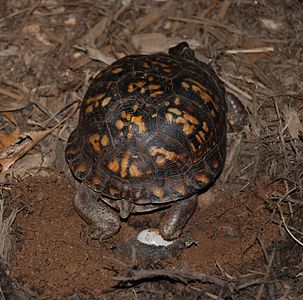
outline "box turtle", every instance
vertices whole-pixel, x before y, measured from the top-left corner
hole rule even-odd
[[[197,60],[193,51],[185,41],[165,52],[148,55],[130,55],[118,60],[100,72],[92,82],[87,91],[81,104],[78,127],[70,134],[66,149],[66,159],[73,174],[81,182],[74,201],[77,212],[94,228],[93,235],[101,241],[114,235],[120,228],[120,219],[126,219],[130,213],[140,213],[166,207],[170,208],[159,224],[160,234],[169,241],[178,237],[197,206],[197,195],[211,185],[222,170],[226,153],[226,106],[224,87],[211,67]]]

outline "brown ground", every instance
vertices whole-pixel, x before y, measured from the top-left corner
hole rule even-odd
[[[23,205],[23,210],[18,216],[16,224],[22,236],[11,271],[11,275],[23,288],[27,288],[50,299],[62,299],[73,294],[86,295],[97,294],[116,283],[112,278],[114,274],[112,268],[118,270],[130,263],[132,255],[128,245],[135,240],[139,230],[146,228],[157,226],[161,213],[157,213],[132,217],[129,223],[135,227],[124,224],[120,232],[111,241],[101,245],[94,240],[88,244],[80,236],[84,223],[77,215],[72,207],[72,198],[74,194],[74,185],[67,179],[53,174],[45,177],[39,176],[31,177],[14,188],[12,197]],[[150,259],[150,265],[173,266],[177,268],[185,267],[191,270],[211,274],[218,272],[217,262],[229,273],[238,274],[263,255],[258,239],[263,241],[265,247],[269,246],[272,241],[279,240],[278,228],[270,222],[270,212],[265,208],[263,199],[253,195],[244,199],[240,193],[227,196],[221,191],[207,193],[217,200],[206,206],[201,196],[199,207],[186,228],[185,236],[190,235],[195,242],[190,248],[172,250],[175,258],[170,255],[166,257],[146,256],[135,258],[132,263],[143,263],[146,259]]]
[[[178,0],[106,0],[102,1],[88,0],[75,1],[57,0],[0,0],[0,261],[0,300],[57,299],[195,299],[257,299],[303,299],[303,217],[303,176],[303,58],[302,1],[266,0],[254,1]],[[248,124],[238,132],[228,134],[229,146],[224,172],[211,190],[200,198],[199,207],[187,226],[181,240],[171,248],[144,247],[136,242],[136,235],[142,228],[157,227],[162,213],[130,217],[116,237],[101,246],[96,240],[88,243],[81,236],[85,226],[72,207],[75,185],[65,161],[64,150],[68,136],[77,124],[77,116],[74,112],[96,72],[117,59],[129,54],[163,51],[183,40],[187,40],[199,59],[211,64],[224,83],[227,91],[242,102],[248,112]]]

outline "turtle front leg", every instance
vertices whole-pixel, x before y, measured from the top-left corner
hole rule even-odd
[[[186,199],[174,203],[162,220],[160,224],[159,231],[162,237],[167,240],[172,240],[178,238],[186,224],[194,212],[197,206],[198,201],[197,200],[197,195],[194,195]]]
[[[118,232],[121,224],[120,219],[118,215],[114,210],[109,207],[102,201],[98,200],[101,196],[99,194],[93,191],[87,186],[83,183],[81,183],[74,200],[74,205],[78,214],[90,225],[92,230],[91,237],[95,239],[99,239],[100,242],[110,238]]]

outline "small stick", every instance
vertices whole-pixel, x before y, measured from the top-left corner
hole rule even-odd
[[[259,48],[243,49],[234,49],[226,50],[225,52],[226,54],[230,54],[247,53],[256,53],[273,52],[274,50],[274,48],[272,47],[257,47]]]
[[[173,269],[169,268],[161,269],[148,269],[150,270],[141,269],[137,270],[131,267],[127,268],[115,276],[113,276],[113,279],[122,282],[120,283],[128,284],[137,282],[153,280],[156,278],[167,278],[186,284],[190,282],[198,282],[214,284],[223,288],[227,288],[231,290],[231,291],[238,290],[245,288],[249,286],[260,284],[265,282],[260,278],[248,279],[244,276],[237,278],[231,277],[227,278],[216,276],[207,275],[203,273],[199,273]]]
[[[256,299],[257,300],[261,300],[262,295],[264,290],[265,284],[265,280],[266,282],[269,276],[273,261],[275,254],[275,250],[273,250],[273,251],[269,259],[269,260],[266,272],[264,276],[264,281],[261,285],[257,294]]]

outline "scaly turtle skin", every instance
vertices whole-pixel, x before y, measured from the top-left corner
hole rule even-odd
[[[149,55],[132,55],[122,58],[100,72],[92,82],[85,95],[81,106],[78,126],[70,135],[66,149],[66,159],[75,177],[81,182],[79,190],[75,198],[75,206],[80,215],[96,229],[95,236],[103,240],[112,236],[120,229],[120,218],[127,218],[130,213],[143,212],[170,206],[170,210],[159,225],[161,235],[167,239],[173,239],[178,236],[196,208],[198,193],[209,186],[222,171],[226,153],[226,107],[224,88],[213,70],[207,65],[197,60],[187,43],[183,42],[170,49],[168,54],[160,53]]]

